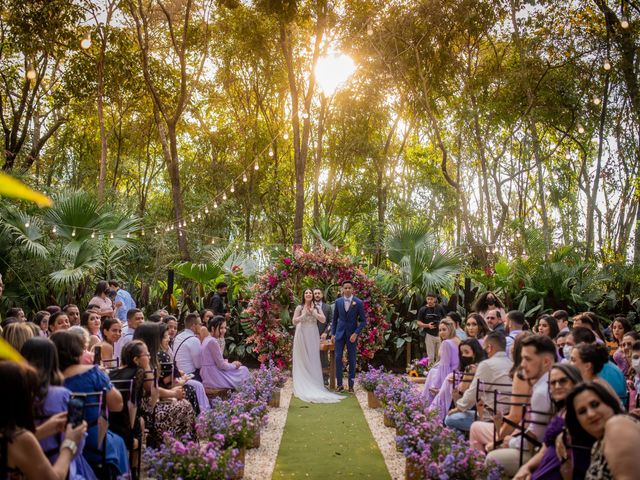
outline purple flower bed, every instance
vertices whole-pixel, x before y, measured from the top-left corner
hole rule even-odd
[[[380,367],[378,370],[369,365],[367,371],[359,372],[357,375],[357,379],[359,383],[366,391],[373,392],[384,376],[386,375],[384,371],[384,367]]]

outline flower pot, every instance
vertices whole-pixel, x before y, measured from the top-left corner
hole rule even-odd
[[[425,478],[423,469],[420,464],[407,458],[406,462],[405,473],[405,480],[421,480]]]
[[[416,377],[408,376],[409,380],[413,383],[422,384],[424,384],[426,380],[426,377]]]
[[[236,458],[236,460],[242,464],[241,468],[239,469],[237,473],[234,477],[230,477],[230,480],[241,480],[244,476],[245,463],[246,453],[246,449],[243,447],[238,449],[238,454]]]
[[[269,405],[271,407],[278,408],[280,407],[281,393],[281,389],[279,388],[275,388],[272,393],[271,400],[270,398]]]
[[[380,407],[380,402],[373,392],[369,391],[367,391],[367,395],[368,407],[374,409],[376,409]]]
[[[385,413],[383,418],[384,424],[386,427],[395,428],[395,423],[393,419]]]
[[[261,439],[260,435],[260,431],[258,431],[255,435],[251,443],[247,448],[250,449],[255,449],[260,447]]]

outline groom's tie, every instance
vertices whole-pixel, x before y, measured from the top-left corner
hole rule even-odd
[[[348,312],[350,305],[351,302],[350,299],[346,299],[345,297],[344,302],[345,311]]]

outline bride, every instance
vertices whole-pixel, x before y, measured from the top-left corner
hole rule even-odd
[[[325,323],[326,319],[320,308],[313,301],[313,293],[312,289],[305,289],[303,296],[303,304],[296,307],[293,318],[293,322],[296,327],[293,346],[293,366],[292,370],[294,395],[305,402],[320,403],[335,403],[344,398],[327,390],[324,386],[319,352],[320,346],[320,340],[318,332],[317,321]]]

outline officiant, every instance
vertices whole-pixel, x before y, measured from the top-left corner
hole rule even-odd
[[[331,329],[332,309],[330,305],[324,302],[324,292],[319,288],[315,288],[313,292],[315,304],[320,308],[326,319],[326,323],[317,322],[318,329],[321,341],[330,337]],[[326,351],[320,351],[321,367],[322,365],[324,385],[328,385],[329,381],[329,376],[328,372],[329,364],[329,352],[325,350]]]

